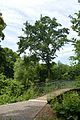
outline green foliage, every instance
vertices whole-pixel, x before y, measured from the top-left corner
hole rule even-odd
[[[28,91],[25,90],[21,96],[18,96],[17,101],[30,100],[28,99],[33,98],[37,95],[34,90],[35,90],[33,86],[31,86],[26,90]]]
[[[0,51],[1,49],[0,54],[0,73],[4,73],[3,74],[7,76],[5,77],[12,78],[13,78],[14,74],[14,69],[13,71],[14,65],[14,64],[19,56],[18,57],[17,53],[12,51],[11,49],[7,48],[1,48],[0,46]]]
[[[78,33],[78,36],[80,36],[80,11],[77,12],[77,14],[76,12],[74,17],[72,17],[71,21],[72,25],[72,29]]]
[[[3,32],[4,28],[5,30],[6,25],[3,19],[2,14],[1,12],[0,15],[0,39],[1,37],[0,43],[2,39],[3,40],[5,36]]]
[[[26,56],[24,57],[21,59],[22,58],[17,59],[16,63],[15,61],[14,70],[14,78],[21,81],[25,84],[26,80],[28,80],[34,83],[36,82],[40,83],[41,82],[45,82],[47,77],[47,68],[45,64],[34,63],[34,61],[29,59],[31,59],[31,58]]]
[[[74,84],[75,88],[80,88],[80,77],[79,75],[77,79],[76,77],[76,82]]]
[[[34,94],[34,88],[30,85],[27,84],[25,89],[25,87],[20,81],[9,79],[7,79],[4,75],[0,74],[0,104],[4,104],[9,103],[20,101],[27,100],[33,96]]]
[[[75,56],[71,56],[70,59],[71,61],[72,59],[72,63],[75,65],[76,64],[80,64],[80,40],[76,40],[73,44],[74,46]]]
[[[68,74],[71,81],[72,80],[78,80],[78,76],[80,75],[80,65],[79,64],[75,64],[77,65],[70,66]]]
[[[30,55],[29,53],[28,55],[30,56],[31,55],[36,55],[37,58],[42,61],[46,63],[47,67],[48,74],[47,72],[48,78],[50,78],[50,66],[51,68],[50,64],[52,61],[56,56],[56,51],[61,49],[60,48],[66,43],[70,41],[67,38],[67,34],[69,34],[68,29],[69,28],[62,28],[61,24],[59,24],[55,18],[51,18],[47,16],[43,17],[41,15],[40,20],[36,21],[34,25],[31,25],[31,24],[27,22],[23,25],[25,25],[24,29],[22,29],[24,33],[25,36],[20,36],[20,41],[18,42],[19,48],[19,50],[18,50],[20,54],[24,52],[26,51],[24,50],[29,50]]]
[[[57,63],[59,64],[52,65],[51,72],[52,70],[52,80],[55,80],[53,81],[58,80],[70,80],[70,78],[69,74],[68,74],[70,70],[69,71],[70,67],[71,66],[64,64],[63,64],[60,62]]]
[[[53,98],[51,102],[52,103],[50,103],[53,109],[57,111],[56,112],[58,119],[63,120],[79,120],[80,118],[80,94],[79,94],[76,92],[69,92],[64,94],[60,97],[56,98]]]
[[[23,57],[23,58],[16,59],[18,60],[15,62],[14,69],[14,78],[21,81],[25,84],[26,80],[28,80],[32,82],[33,83],[39,83],[39,84],[43,82],[45,83],[45,82],[49,82],[50,80],[48,81],[47,76],[47,68],[46,64],[42,64],[38,63],[35,64],[33,60],[32,62],[31,59],[29,62],[29,60],[30,58],[26,56],[25,56],[26,58]],[[78,70],[76,69],[74,70],[75,69],[71,66],[63,64],[59,62],[58,64],[52,63],[51,64],[51,77],[52,81],[61,80],[72,80],[76,79],[74,77],[74,75],[78,74]],[[72,71],[73,69],[74,71],[73,73]],[[77,70],[77,72],[76,72],[75,71]]]
[[[75,54],[75,56],[71,56],[70,59],[74,62],[72,63],[77,63],[75,64],[79,63],[80,65],[80,11],[76,12],[78,13],[75,13],[74,17],[71,17],[72,29],[78,34],[78,38],[74,39],[76,38],[73,38],[73,42]]]
[[[1,46],[0,49],[0,73],[3,73],[4,69],[4,66],[6,62],[6,58],[4,50]]]
[[[37,64],[35,67],[36,79],[37,82],[39,83],[43,82],[44,84],[47,78],[47,68],[45,64]]]
[[[19,58],[20,59],[17,59],[16,63],[15,61],[14,70],[14,78],[21,81],[24,85],[26,81],[26,80],[30,80],[31,81],[35,80],[35,67],[33,63],[29,64],[31,63],[25,63],[25,61]]]
[[[14,62],[15,62],[17,57],[18,57],[17,53],[13,52],[11,49],[7,48],[2,48],[0,44],[0,75],[2,73],[8,77],[9,78],[13,78],[14,71],[13,70]],[[1,12],[0,15],[0,43],[2,39],[3,41],[5,36],[4,34],[3,31],[5,29],[6,25],[6,24],[3,19]]]

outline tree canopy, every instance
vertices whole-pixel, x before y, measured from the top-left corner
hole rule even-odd
[[[72,29],[78,34],[78,38],[74,39],[73,45],[74,45],[75,56],[73,56],[70,58],[74,61],[78,61],[76,62],[80,63],[80,11],[76,13],[75,14],[74,18],[73,16],[71,20],[72,25]]]
[[[62,25],[61,24],[57,22],[56,18],[52,18],[52,19],[49,17],[48,16],[42,17],[42,14],[39,21],[38,19],[32,26],[29,22],[24,23],[24,27],[25,26],[22,30],[24,33],[24,35],[19,37],[20,41],[18,42],[19,50],[18,50],[20,54],[26,51],[27,50],[31,51],[30,52],[30,54],[27,54],[30,56],[35,54],[39,60],[41,60],[46,63],[46,64],[48,68],[49,71],[50,69],[50,64],[52,61],[56,56],[56,51],[60,49],[64,44],[68,42],[67,35],[68,34],[69,34],[68,28],[62,28]]]
[[[76,12],[78,13],[75,13],[74,17],[70,17],[73,18],[71,20],[72,26],[71,26],[73,30],[77,32],[79,37],[80,35],[80,11]]]

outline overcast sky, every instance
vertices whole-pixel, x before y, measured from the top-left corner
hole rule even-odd
[[[68,27],[68,29],[71,25],[69,15],[72,15],[79,10],[80,10],[80,3],[79,5],[78,0],[0,0],[0,12],[2,12],[3,16],[4,19],[7,25],[7,26],[4,32],[5,34],[5,39],[2,43],[3,48],[4,47],[8,47],[14,50],[15,52],[18,48],[17,43],[19,39],[18,38],[22,33],[23,23],[26,23],[24,22],[29,21],[31,23],[32,23],[36,22],[34,21],[39,19],[41,14],[44,16],[46,15],[52,18],[55,17],[57,18],[58,22],[60,22],[63,26],[64,27]],[[69,56],[73,55],[73,50],[72,52],[73,46],[67,45],[66,45],[62,51],[62,48],[60,52],[57,52],[58,58],[55,60],[57,61],[59,60],[64,63],[68,63],[69,62],[68,60]],[[73,31],[71,34],[71,37],[75,36],[74,35]]]

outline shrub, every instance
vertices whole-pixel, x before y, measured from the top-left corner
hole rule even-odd
[[[23,85],[20,81],[11,79],[7,79],[4,75],[0,74],[0,104],[12,103],[15,102],[20,101],[27,100],[34,96],[35,94],[34,93],[34,89],[31,83],[27,81],[26,80],[26,85]]]
[[[61,96],[57,98],[52,99],[50,103],[54,111],[55,109],[56,113],[56,114],[59,120],[79,120],[80,118],[80,97],[78,93],[76,92],[68,92],[70,93],[66,93]]]

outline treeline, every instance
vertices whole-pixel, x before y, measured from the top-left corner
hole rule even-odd
[[[46,87],[47,83],[51,83],[51,82],[64,80],[65,81],[79,81],[80,79],[80,39],[79,41],[80,33],[80,10],[79,12],[74,15],[76,16],[71,17],[72,29],[73,30],[78,34],[77,38],[68,39],[67,35],[69,34],[69,29],[67,28],[63,28],[61,24],[57,22],[56,18],[51,18],[47,16],[43,17],[41,14],[40,20],[36,21],[33,26],[28,22],[24,23],[24,27],[22,30],[24,33],[24,35],[19,37],[18,47],[18,51],[16,52],[8,48],[2,48],[1,44],[0,46],[0,104],[8,103],[13,102],[24,100],[40,95],[40,93],[47,90],[48,88]],[[70,57],[71,62],[73,63],[71,65],[67,65],[60,62],[60,61],[57,63],[53,62],[56,57],[56,51],[58,50],[67,43],[71,42],[74,46],[75,55]],[[5,34],[4,36],[3,30],[5,29],[6,25],[2,17],[2,14],[0,14],[0,37],[1,39],[0,41],[1,43],[3,39],[4,41]],[[19,56],[23,53],[24,53],[23,57]],[[26,50],[30,52],[26,53]]]

